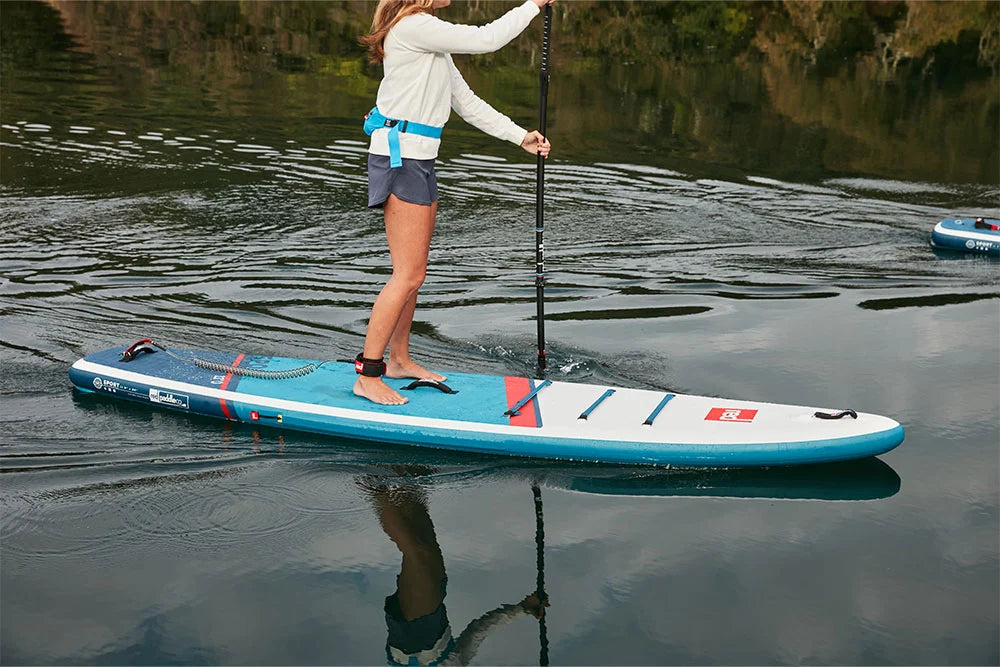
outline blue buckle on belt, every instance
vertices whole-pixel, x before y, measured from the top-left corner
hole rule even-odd
[[[371,135],[375,130],[389,128],[389,132],[387,137],[390,151],[390,168],[397,168],[402,166],[401,152],[399,142],[399,132],[406,132],[432,138],[440,138],[443,128],[411,122],[407,120],[396,119],[385,117],[378,110],[376,106],[365,116],[364,130],[367,135]]]

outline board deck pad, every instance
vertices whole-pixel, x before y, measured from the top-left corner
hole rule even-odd
[[[78,389],[117,398],[234,421],[381,442],[527,457],[632,464],[715,466],[771,466],[848,460],[878,455],[896,447],[904,438],[902,426],[887,417],[857,412],[857,418],[819,419],[815,413],[840,414],[841,408],[813,408],[508,376],[447,372],[447,385],[458,392],[449,394],[427,386],[403,392],[411,380],[385,379],[410,400],[402,406],[381,406],[352,394],[356,374],[351,363],[232,353],[180,350],[165,352],[143,353],[128,362],[122,360],[123,346],[88,355],[71,365],[70,379]],[[201,368],[188,359],[194,358],[255,371],[291,371],[310,364],[319,366],[310,373],[286,379],[267,379]]]

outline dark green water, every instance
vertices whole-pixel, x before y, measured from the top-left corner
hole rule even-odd
[[[949,215],[1000,217],[997,78],[975,60],[976,35],[967,31],[934,51],[934,61],[887,74],[864,56],[822,51],[811,66],[762,50],[767,30],[702,49],[719,57],[644,57],[614,14],[633,4],[564,3],[556,24],[547,215],[549,377],[797,404],[840,405],[892,416],[907,428],[904,445],[879,459],[832,466],[741,471],[628,469],[446,454],[243,427],[74,394],[66,377],[69,364],[86,353],[149,336],[180,346],[303,357],[352,357],[361,344],[368,308],[389,270],[379,216],[365,209],[365,144],[357,121],[373,101],[379,72],[363,61],[354,42],[373,6],[360,3],[17,3],[0,3],[0,484],[0,662],[11,664],[385,664],[388,631],[384,605],[399,585],[434,597],[447,576],[446,614],[462,660],[482,664],[616,664],[997,664],[1000,596],[1000,263],[981,257],[937,254],[927,246],[932,226]],[[530,157],[451,120],[438,165],[442,206],[415,329],[414,350],[433,367],[508,374],[534,373],[534,169]],[[504,53],[460,62],[473,89],[527,126],[534,115],[538,24]],[[549,602],[543,626],[531,612],[540,576]],[[577,21],[587,11],[608,12],[598,33]],[[509,4],[456,5],[452,12],[489,13]],[[760,26],[779,5],[747,4]]]

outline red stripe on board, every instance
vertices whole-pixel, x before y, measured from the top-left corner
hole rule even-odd
[[[234,418],[228,409],[226,400],[220,396],[220,403],[221,409],[226,418],[230,420],[234,420]],[[233,376],[231,372],[226,374],[224,379],[220,386],[220,390],[225,390]],[[231,365],[235,367],[239,366],[245,355],[241,353]]]
[[[525,397],[532,389],[529,380],[525,378],[508,376],[504,378],[505,382],[507,404],[508,410]],[[510,416],[510,425],[519,426],[537,428],[536,409],[535,404],[537,396],[521,408],[519,414],[515,416]]]

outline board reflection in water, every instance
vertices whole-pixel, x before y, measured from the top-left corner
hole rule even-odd
[[[387,537],[394,543],[402,556],[396,591],[385,598],[384,608],[387,631],[386,654],[390,665],[471,664],[481,643],[492,633],[524,613],[539,620],[539,664],[548,665],[548,642],[545,629],[545,610],[551,603],[544,590],[544,519],[540,484],[582,493],[617,496],[714,497],[852,501],[885,498],[898,492],[901,480],[889,465],[875,458],[832,464],[770,469],[680,469],[644,474],[615,466],[562,466],[480,460],[477,466],[473,455],[444,455],[450,462],[415,455],[410,457],[401,448],[397,462],[373,466],[354,477],[356,485],[369,500]],[[535,542],[538,568],[537,587],[519,601],[502,603],[472,620],[456,635],[452,630],[445,603],[448,581],[445,562],[428,506],[428,497],[435,486],[484,473],[523,481],[532,491],[535,507]]]

